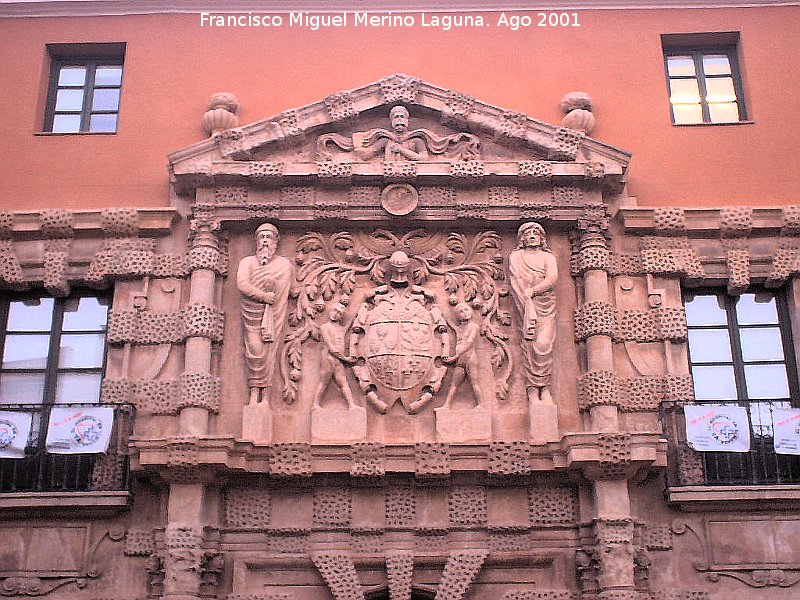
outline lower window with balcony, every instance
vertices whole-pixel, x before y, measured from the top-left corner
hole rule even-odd
[[[672,435],[676,467],[672,474],[671,486],[783,486],[800,484],[800,408],[794,347],[791,334],[789,309],[785,297],[779,292],[758,290],[735,296],[712,290],[687,292],[684,296],[688,333],[688,357],[694,389],[695,405],[691,411],[677,407],[668,413],[667,425]],[[727,443],[736,451],[722,451]]]
[[[128,467],[127,444],[133,420],[132,406],[100,406],[100,386],[104,369],[106,349],[106,327],[110,297],[96,294],[75,294],[66,298],[35,296],[9,296],[0,300],[0,433],[0,507],[7,505],[9,494],[18,493],[53,494],[83,492],[125,492],[128,488]]]

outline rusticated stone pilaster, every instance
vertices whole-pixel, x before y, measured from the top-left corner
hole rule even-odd
[[[618,376],[613,372],[604,370],[586,372],[578,378],[579,401],[579,405],[582,410],[588,410],[595,406],[607,405],[612,406],[620,406],[621,402]]]
[[[390,600],[410,600],[412,591],[412,581],[414,565],[413,556],[410,552],[392,552],[386,554],[386,561],[388,585],[389,589]]]
[[[450,552],[440,581],[435,600],[461,600],[471,584],[480,571],[488,555],[488,550],[476,549]]]
[[[258,488],[230,488],[225,491],[224,497],[225,507],[224,518],[225,526],[232,529],[253,530],[265,530],[269,528],[271,511],[271,494],[269,490]]]
[[[310,444],[299,444],[275,444],[271,446],[271,450],[269,462],[271,474],[278,476],[310,477],[312,473],[311,460],[311,449]]]
[[[350,472],[352,476],[361,477],[382,477],[385,473],[385,461],[384,448],[383,444],[371,442],[358,442],[351,445],[351,463]]]
[[[610,303],[601,301],[594,301],[585,303],[575,310],[575,338],[577,342],[584,341],[591,336],[598,335],[611,336],[614,334],[615,318],[615,311]]]
[[[415,472],[419,477],[442,476],[450,475],[450,465],[449,448],[447,444],[441,443],[434,443],[420,442],[415,444]]]
[[[336,600],[363,600],[364,597],[355,567],[349,554],[344,552],[323,552],[311,554],[311,560],[322,576]]]
[[[634,548],[633,543],[634,525],[631,519],[597,519],[594,524],[598,565],[598,582],[602,590],[620,588],[633,587],[634,581]]]
[[[201,560],[203,555],[201,547],[202,533],[198,525],[172,523],[167,526],[165,533],[165,543],[167,550],[164,562],[165,577],[164,582],[164,591],[165,597],[185,595],[195,596],[199,593]]]

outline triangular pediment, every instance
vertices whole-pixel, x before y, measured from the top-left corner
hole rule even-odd
[[[332,94],[313,104],[290,110],[257,122],[217,133],[208,139],[173,153],[169,157],[169,166],[179,191],[190,194],[198,185],[223,180],[225,175],[248,176],[257,162],[261,176],[303,175],[315,171],[327,173],[342,171],[337,165],[346,165],[348,173],[368,175],[386,163],[416,162],[418,171],[432,174],[462,171],[511,176],[542,162],[561,163],[569,174],[581,163],[590,164],[618,188],[627,169],[630,154],[571,129],[533,119],[523,114],[497,107],[452,90],[445,89],[402,74],[394,74],[359,88]],[[407,129],[399,134],[390,123],[390,110],[397,105],[405,106],[410,114]],[[398,144],[406,148],[392,153]]]

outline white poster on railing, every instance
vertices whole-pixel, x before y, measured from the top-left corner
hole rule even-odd
[[[774,448],[776,453],[781,454],[785,454],[800,455],[800,409],[774,409],[772,415],[774,434]]]
[[[718,405],[693,405],[684,407],[687,439],[688,445],[696,451],[748,452],[750,448],[750,427],[746,409],[740,406]]]
[[[0,458],[10,458],[19,459],[25,457],[25,449],[27,445],[30,434],[32,423],[32,413],[27,412],[5,411],[0,411]]]
[[[107,407],[66,408],[56,407],[51,410],[46,441],[46,449],[48,453],[64,454],[104,453],[108,447],[113,426],[113,408]]]

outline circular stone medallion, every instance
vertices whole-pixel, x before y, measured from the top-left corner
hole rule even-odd
[[[408,214],[415,210],[418,204],[418,192],[414,187],[408,184],[390,184],[384,188],[381,194],[381,202],[382,206],[389,214],[397,216],[403,216]]]

